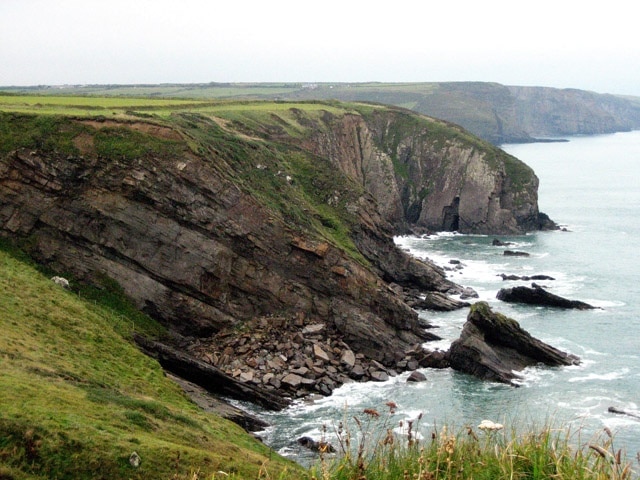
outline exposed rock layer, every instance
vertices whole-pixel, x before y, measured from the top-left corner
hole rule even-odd
[[[352,352],[395,369],[407,350],[428,338],[415,313],[405,302],[405,289],[437,293],[438,303],[455,308],[456,303],[440,301],[442,293],[462,291],[435,266],[410,257],[395,246],[391,234],[409,226],[442,227],[443,222],[473,231],[515,232],[537,227],[536,179],[530,169],[514,159],[439,122],[404,112],[377,108],[365,114],[326,112],[320,117],[293,110],[297,123],[309,129],[306,136],[294,137],[273,125],[233,127],[219,119],[186,113],[163,125],[134,121],[69,119],[52,121],[29,148],[19,148],[3,155],[0,165],[0,233],[18,239],[39,260],[60,271],[70,272],[78,278],[98,284],[106,277],[116,281],[141,309],[183,335],[206,337],[256,318],[302,318],[305,325],[324,322]],[[17,120],[36,130],[38,121],[2,115],[3,126],[10,132]],[[369,376],[388,374],[378,368]],[[304,207],[286,205],[298,200]],[[445,206],[456,203],[455,213]]]
[[[511,384],[520,377],[513,371],[519,371],[526,367],[540,363],[550,366],[557,366],[578,364],[579,360],[576,356],[562,352],[532,337],[529,333],[522,329],[516,321],[498,313],[493,312],[486,302],[478,302],[472,306],[466,322],[461,333],[460,338],[453,342],[448,355],[451,368],[488,380]]]

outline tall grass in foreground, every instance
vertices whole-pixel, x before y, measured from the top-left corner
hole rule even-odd
[[[548,425],[522,433],[514,429],[506,430],[499,424],[494,430],[468,426],[454,433],[445,426],[433,429],[429,438],[418,440],[415,433],[418,425],[411,422],[403,424],[404,434],[401,440],[393,431],[389,421],[396,406],[390,401],[388,415],[382,416],[374,409],[365,409],[362,418],[355,418],[355,431],[348,431],[341,422],[336,429],[340,454],[336,459],[321,451],[319,461],[310,471],[311,478],[317,480],[430,480],[455,479],[494,480],[498,479],[619,480],[639,478],[622,450],[614,448],[614,438],[607,428],[594,437],[584,440],[580,430],[556,429]]]

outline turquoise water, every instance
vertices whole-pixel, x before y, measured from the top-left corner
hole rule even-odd
[[[640,420],[608,413],[609,406],[637,412],[640,407],[640,205],[640,132],[571,138],[569,142],[509,145],[503,149],[528,163],[540,177],[539,208],[569,230],[498,238],[515,243],[508,248],[530,252],[530,257],[503,257],[503,248],[491,246],[493,236],[446,234],[423,239],[411,237],[398,238],[397,243],[418,257],[429,258],[446,268],[452,258],[463,262],[463,270],[449,272],[450,278],[460,284],[474,288],[495,309],[515,319],[533,335],[560,349],[576,354],[583,360],[581,365],[572,367],[527,369],[520,388],[485,382],[448,370],[421,370],[429,380],[423,383],[406,384],[406,373],[383,383],[349,384],[338,389],[332,397],[319,399],[314,404],[300,403],[283,412],[260,415],[275,426],[265,432],[265,441],[285,455],[291,455],[304,462],[294,440],[303,435],[319,438],[325,429],[330,440],[337,423],[369,407],[385,411],[385,402],[393,400],[399,407],[391,422],[399,427],[400,420],[415,420],[421,413],[420,428],[428,436],[434,425],[475,426],[485,419],[518,426],[549,423],[570,426],[586,440],[606,426],[615,432],[615,447],[624,447],[632,457],[640,450]],[[528,282],[503,282],[499,273],[522,275],[547,274],[556,280],[539,282],[556,294],[590,303],[603,308],[595,311],[567,311],[506,304],[495,299],[497,289]],[[419,313],[440,328],[435,332],[446,339],[428,346],[445,350],[458,335],[467,315],[466,310],[441,314],[426,312]]]

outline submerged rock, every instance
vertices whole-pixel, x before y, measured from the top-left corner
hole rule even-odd
[[[560,296],[551,293],[545,290],[539,285],[532,283],[532,287],[520,286],[500,289],[497,294],[496,298],[503,301],[511,303],[521,303],[553,307],[584,310],[598,308],[586,303],[575,300],[570,300]]]
[[[503,273],[498,275],[505,281],[508,280],[516,281],[517,280],[527,281],[534,280],[548,280],[552,281],[556,278],[546,275],[539,274],[537,275],[528,276],[508,275]]]
[[[511,384],[520,377],[515,371],[519,371],[526,367],[540,363],[550,366],[575,365],[580,363],[579,357],[561,351],[533,337],[519,326],[518,322],[492,310],[486,302],[478,302],[472,306],[459,339],[453,342],[449,351],[448,358],[451,367],[456,370],[471,374],[482,379]]]

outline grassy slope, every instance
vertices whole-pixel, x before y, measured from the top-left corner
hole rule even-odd
[[[157,363],[139,353],[129,340],[134,329],[150,335],[162,335],[161,328],[123,302],[116,289],[106,281],[107,290],[81,290],[79,295],[62,289],[5,246],[0,251],[0,388],[0,478],[173,478],[227,478],[217,471],[232,472],[231,478],[301,478],[306,474],[260,445],[234,425],[199,411],[163,373]],[[266,142],[259,136],[269,130],[300,138],[308,133],[307,119],[318,119],[326,110],[338,115],[350,110],[365,115],[375,115],[376,107],[359,105],[343,106],[314,103],[168,103],[164,101],[69,98],[48,104],[37,98],[0,96],[0,111],[51,114],[16,118],[20,132],[0,129],[0,154],[21,146],[66,151],[73,148],[72,136],[87,131],[72,129],[60,114],[132,119],[149,116],[152,122],[164,123],[174,113],[195,114],[199,122],[223,118],[231,129],[247,133],[244,139],[221,127],[196,135],[201,128],[182,126],[191,136],[195,151],[215,141],[228,161],[237,163],[242,181],[267,203],[278,202],[279,193],[289,202],[318,207],[322,202],[323,182],[331,182],[330,171],[319,174],[313,157]],[[627,464],[602,462],[602,471],[562,444],[559,451],[562,461],[574,459],[562,476],[555,465],[560,463],[555,441],[550,452],[544,428],[538,441],[509,443],[504,451],[490,443],[479,445],[475,442],[449,450],[439,443],[406,452],[376,450],[366,466],[367,478],[396,478],[424,474],[421,478],[626,478]],[[96,142],[106,156],[125,154],[120,147],[140,145],[159,153],[179,147],[136,133],[125,135],[120,130],[110,130]],[[328,237],[336,238],[345,221],[339,208],[328,211],[317,210],[310,222]],[[360,478],[365,467],[348,455],[329,471],[322,468],[316,475],[323,478]],[[254,168],[254,162],[271,162],[270,168],[282,167],[296,178],[300,188],[290,187],[273,177],[257,178],[264,171]],[[134,450],[142,456],[142,467],[134,470],[127,459]],[[439,121],[433,135],[444,135]],[[514,457],[524,466],[514,472]],[[189,115],[170,121],[185,122]],[[305,112],[303,117],[295,113],[295,107]],[[462,452],[458,460],[452,452]]]
[[[3,249],[0,254],[0,332],[0,478],[144,478],[153,479],[186,478],[196,470],[209,479],[216,471],[235,472],[239,478],[256,478],[261,468],[276,477],[285,469],[296,473],[297,467],[281,459],[234,424],[203,412],[186,398],[179,387],[165,377],[159,365],[138,351],[129,339],[134,329],[155,335],[161,330],[147,318],[105,306],[105,294],[98,302],[59,287],[28,263]],[[141,466],[135,470],[129,463],[129,457],[135,450],[143,460]]]

